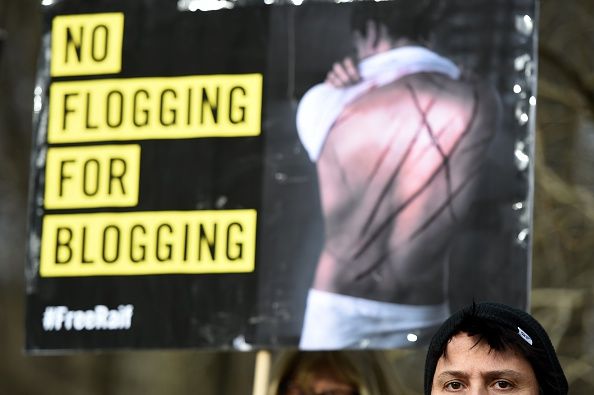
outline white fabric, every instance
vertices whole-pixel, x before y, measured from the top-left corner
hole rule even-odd
[[[422,334],[426,337],[433,334],[426,329],[433,329],[442,324],[450,314],[447,302],[437,305],[410,305],[396,304],[360,298],[317,290],[310,289],[308,296],[303,328],[299,347],[303,350],[324,350],[350,348],[398,348],[414,346],[415,335],[419,341]]]
[[[372,88],[388,84],[407,75],[423,72],[431,72],[444,74],[453,79],[458,79],[460,75],[460,70],[453,62],[423,47],[413,46],[405,46],[372,56],[362,61],[359,65],[361,81],[355,85],[344,88],[336,88],[326,83],[318,84],[307,91],[300,102],[297,113],[297,128],[299,136],[312,161],[317,161],[328,133],[345,106]]]

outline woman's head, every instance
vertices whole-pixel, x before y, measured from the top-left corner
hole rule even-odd
[[[384,356],[380,353],[369,351],[330,351],[326,352],[294,352],[284,356],[279,364],[270,386],[269,395],[385,395],[393,393],[393,388]]]

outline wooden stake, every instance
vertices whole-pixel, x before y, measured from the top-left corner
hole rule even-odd
[[[266,395],[269,379],[271,364],[271,352],[267,350],[259,350],[256,355],[254,378],[253,391],[252,395]]]

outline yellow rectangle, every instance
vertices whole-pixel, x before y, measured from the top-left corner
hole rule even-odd
[[[215,75],[94,80],[90,81],[55,82],[50,88],[48,143],[61,143],[152,139],[179,139],[190,138],[256,136],[261,132],[262,74],[242,74],[238,75]]]
[[[255,266],[256,210],[217,210],[213,211],[179,211],[46,215],[43,219],[40,264],[40,277],[94,276],[168,274],[229,273],[252,272]]]
[[[128,207],[135,206],[138,202],[141,149],[139,145],[106,145],[100,146],[49,148],[47,154],[45,178],[45,189],[44,206],[49,209],[58,209],[104,207]]]
[[[64,15],[55,17],[52,22],[51,41],[51,65],[50,70],[52,76],[97,75],[102,74],[120,73],[121,69],[124,17],[124,13],[103,13],[99,14]]]

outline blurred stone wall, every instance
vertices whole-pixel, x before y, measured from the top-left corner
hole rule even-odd
[[[572,394],[594,394],[594,2],[590,0],[563,2],[547,0],[541,3],[540,37],[539,54],[540,58],[536,137],[536,177],[535,188],[532,311],[549,331],[570,381]]]
[[[559,353],[574,395],[594,394],[594,0],[557,1],[543,0],[541,4],[537,122],[535,200],[534,206],[532,311],[548,330]],[[22,355],[24,311],[23,271],[33,84],[40,31],[39,0],[0,0],[0,351],[0,394],[245,394],[250,394],[254,354],[191,352],[147,352],[31,357]],[[404,394],[420,394],[423,351],[403,351],[390,353],[395,365],[395,377],[400,381]]]

